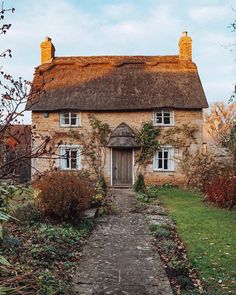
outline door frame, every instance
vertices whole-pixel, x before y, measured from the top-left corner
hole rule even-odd
[[[110,151],[110,183],[112,187],[113,185],[113,158],[112,156],[113,152],[113,148],[111,148]],[[134,184],[134,162],[135,164],[134,157],[134,148],[132,148],[132,184]]]

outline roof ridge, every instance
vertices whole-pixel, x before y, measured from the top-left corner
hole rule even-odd
[[[134,64],[136,65],[141,64],[151,66],[155,66],[159,64],[167,65],[170,64],[177,64],[181,65],[181,68],[192,69],[196,69],[196,64],[191,61],[181,61],[178,55],[167,55],[163,56],[73,56],[55,57],[52,62],[43,64],[36,67],[43,70],[48,70],[57,65],[77,65],[83,67],[90,65],[94,65],[98,64],[109,65],[116,67],[122,66],[126,64]]]

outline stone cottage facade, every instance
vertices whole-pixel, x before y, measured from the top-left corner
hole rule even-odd
[[[80,152],[82,143],[69,135],[71,130],[78,130],[83,133],[90,129],[89,119],[92,114],[100,120],[109,124],[112,130],[106,153],[105,179],[110,186],[130,186],[134,181],[136,175],[135,154],[138,147],[132,135],[134,130],[140,129],[143,123],[152,121],[154,125],[161,130],[160,143],[166,131],[177,126],[196,126],[195,141],[190,144],[189,149],[202,148],[203,140],[203,125],[202,110],[208,106],[198,73],[196,65],[192,62],[192,40],[185,31],[179,41],[179,54],[171,56],[111,56],[73,57],[55,57],[55,49],[49,37],[41,45],[41,56],[42,64],[36,68],[32,87],[44,89],[38,101],[30,100],[26,108],[32,109],[32,124],[36,133],[40,134],[33,144],[37,146],[45,136],[56,137],[58,142],[63,141],[58,150],[58,157],[54,158],[56,166],[62,170],[73,170],[88,169],[83,156]],[[146,171],[146,181],[154,183],[175,182],[182,178],[178,165],[182,156],[183,148],[163,144],[153,159],[149,164]],[[39,171],[49,170],[52,166],[52,159],[46,159],[38,158],[32,164]]]

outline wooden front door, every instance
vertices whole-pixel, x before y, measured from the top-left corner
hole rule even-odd
[[[132,157],[133,153],[132,149],[113,149],[112,152],[112,184],[115,186],[128,186],[132,185],[133,171]]]

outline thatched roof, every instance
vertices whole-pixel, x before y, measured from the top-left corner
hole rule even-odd
[[[190,61],[181,61],[178,56],[101,56],[99,57],[55,57],[51,63],[43,64],[36,68],[33,84],[33,88],[40,88],[44,87],[45,92],[43,92],[39,101],[31,106],[29,101],[27,107],[34,111],[80,110],[93,111],[99,110],[103,111],[116,110],[136,110],[162,108],[199,109],[208,107],[206,99],[197,70],[196,65]]]
[[[139,146],[135,139],[134,131],[125,123],[124,122],[120,124],[113,131],[110,136],[109,142],[108,143],[108,147],[113,147],[134,148],[138,148]]]

